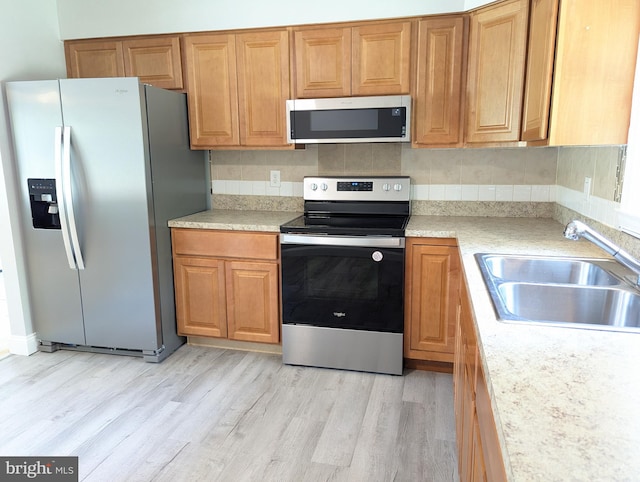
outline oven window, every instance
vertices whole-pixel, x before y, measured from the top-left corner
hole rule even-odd
[[[404,312],[404,249],[388,248],[289,245],[284,243],[281,247],[283,323],[304,324],[323,327],[401,333],[403,328]]]
[[[378,295],[378,265],[367,260],[356,258],[346,258],[310,257],[306,263],[306,273],[305,277],[306,296],[315,298],[344,299],[375,300]]]

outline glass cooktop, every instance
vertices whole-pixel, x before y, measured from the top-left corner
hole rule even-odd
[[[311,215],[307,214],[294,219],[280,227],[280,232],[285,233],[309,233],[341,235],[376,235],[403,236],[405,228],[410,216],[385,216],[339,215]]]

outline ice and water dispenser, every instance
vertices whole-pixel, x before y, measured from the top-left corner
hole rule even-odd
[[[33,227],[39,229],[60,229],[60,222],[56,192],[55,179],[28,178],[27,180]]]

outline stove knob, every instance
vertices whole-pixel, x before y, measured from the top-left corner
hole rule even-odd
[[[394,190],[397,191],[401,191],[402,189],[402,185],[398,183],[394,185]]]
[[[326,191],[328,189],[328,185],[326,183],[322,183],[320,186],[320,187],[322,191]]]
[[[310,186],[310,188],[312,191],[316,191],[318,187],[319,186],[315,183],[311,183]]]
[[[385,191],[390,191],[391,187],[392,186],[388,183],[384,183],[386,184],[383,184],[382,189]]]

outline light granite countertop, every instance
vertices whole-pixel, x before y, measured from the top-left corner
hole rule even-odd
[[[640,334],[526,325],[498,322],[474,256],[478,252],[608,257],[604,252],[586,241],[570,241],[561,236],[564,226],[550,219],[412,216],[406,236],[454,237],[458,239],[475,319],[481,354],[509,480],[521,482],[545,481],[640,481],[640,338]]]
[[[640,481],[640,334],[636,334],[506,323],[498,321],[474,256],[478,252],[596,257],[609,257],[587,241],[569,241],[562,236],[563,226],[549,218],[498,218],[431,216],[413,215],[406,230],[406,236],[457,238],[472,304],[482,362],[486,376],[507,473],[509,480],[518,482],[585,481]],[[293,212],[213,210],[170,221],[169,227],[268,231],[279,232],[279,225],[301,214]]]
[[[287,211],[262,211],[240,210],[207,210],[183,217],[171,220],[168,223],[169,227],[178,228],[212,229],[225,230],[258,231],[279,232],[279,226],[301,215],[303,213]]]

